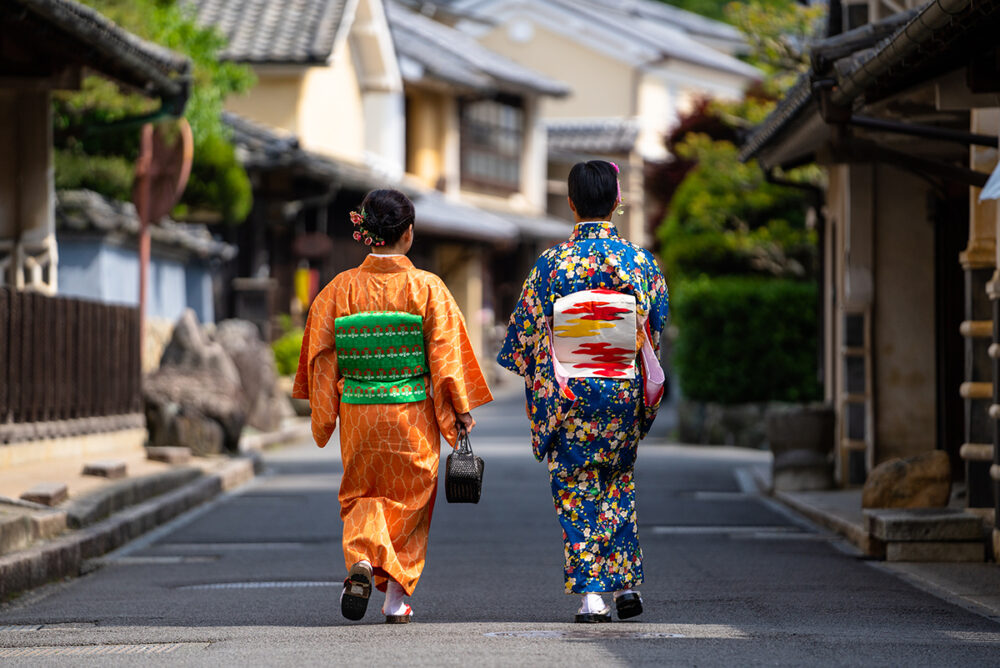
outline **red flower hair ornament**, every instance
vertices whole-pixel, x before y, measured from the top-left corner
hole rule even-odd
[[[362,242],[366,245],[379,247],[385,245],[385,240],[366,226],[366,214],[363,208],[360,212],[354,211],[350,211],[350,218],[355,228],[356,228],[353,234],[353,238],[357,241]]]

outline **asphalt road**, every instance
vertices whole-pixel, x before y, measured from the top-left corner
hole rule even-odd
[[[577,666],[654,665],[897,665],[902,666],[997,665],[1000,659],[1000,625],[919,590],[861,558],[828,534],[819,532],[739,485],[744,471],[767,462],[765,453],[722,448],[685,448],[653,442],[643,444],[637,471],[639,517],[647,580],[642,589],[647,612],[634,621],[595,626],[571,624],[579,599],[562,594],[562,543],[549,496],[546,469],[531,457],[521,402],[516,396],[479,411],[472,444],[487,461],[483,501],[477,506],[450,505],[438,498],[426,569],[412,602],[416,620],[408,626],[385,626],[379,614],[381,595],[376,594],[363,622],[349,623],[339,615],[338,595],[344,577],[336,492],[341,471],[337,451],[300,443],[266,454],[267,472],[248,485],[179,519],[97,563],[90,575],[37,590],[0,610],[0,662],[4,665],[302,665],[554,665]]]

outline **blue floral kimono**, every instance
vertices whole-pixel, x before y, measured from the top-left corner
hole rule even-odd
[[[544,252],[531,270],[511,319],[497,362],[525,378],[527,407],[532,429],[532,446],[537,460],[547,459],[552,493],[565,544],[565,583],[567,593],[608,592],[634,587],[643,581],[641,554],[637,537],[633,472],[639,440],[647,434],[659,406],[658,396],[650,406],[643,399],[643,376],[638,372],[634,378],[569,378],[565,390],[559,386],[550,355],[549,328],[556,299],[586,290],[604,289],[635,296],[637,317],[648,322],[648,336],[658,359],[659,340],[669,310],[666,283],[651,253],[621,238],[611,222],[578,223],[570,239]]]

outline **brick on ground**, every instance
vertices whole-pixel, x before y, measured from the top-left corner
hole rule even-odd
[[[55,506],[68,499],[68,488],[65,483],[46,482],[35,485],[20,495],[20,499],[48,506]]]
[[[117,479],[126,477],[127,473],[127,467],[125,461],[119,460],[102,460],[86,464],[83,470],[83,474],[111,479]]]

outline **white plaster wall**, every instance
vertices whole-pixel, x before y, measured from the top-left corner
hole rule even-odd
[[[391,91],[371,91],[363,93],[362,99],[365,133],[365,162],[393,179],[399,179],[405,171],[405,98],[401,92]]]
[[[350,42],[346,39],[335,51],[331,66],[309,68],[304,76],[301,94],[298,98],[296,112],[300,142],[303,148],[332,157],[341,158],[358,163],[363,162],[366,148],[365,111],[355,60],[351,52]]]
[[[131,306],[138,306],[139,263],[136,250],[103,244],[94,239],[60,239],[61,265],[59,276],[58,291],[60,295]],[[186,265],[177,259],[154,256],[150,263],[147,302],[147,317],[175,320],[189,307],[193,309],[201,322],[214,322],[214,310],[211,275],[205,266],[198,264]]]
[[[928,183],[913,175],[887,166],[878,166],[875,171],[876,187],[875,256],[874,348],[874,365],[876,397],[876,463],[895,457],[904,457],[932,450],[936,447],[936,379],[934,281],[934,229],[926,206]]]

